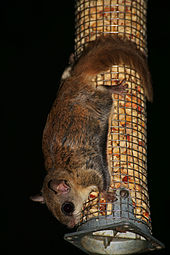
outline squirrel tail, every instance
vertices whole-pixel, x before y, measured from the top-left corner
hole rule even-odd
[[[127,40],[123,40],[118,37],[114,37],[110,35],[105,36],[101,36],[94,41],[90,42],[83,52],[79,59],[75,64],[73,68],[73,75],[77,76],[81,76],[81,79],[88,82],[95,76],[100,73],[106,71],[113,65],[124,64],[129,66],[136,70],[140,77],[141,77],[147,99],[152,102],[153,96],[151,80],[150,73],[148,68],[147,59],[145,55],[138,49],[134,43]]]

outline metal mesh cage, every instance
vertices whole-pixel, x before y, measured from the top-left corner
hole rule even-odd
[[[163,245],[151,236],[151,222],[149,204],[149,198],[147,184],[147,139],[146,126],[147,122],[146,115],[146,101],[141,79],[136,71],[130,67],[131,66],[121,65],[115,65],[108,71],[97,76],[93,81],[97,86],[104,85],[108,85],[113,86],[125,79],[128,86],[128,93],[125,95],[113,95],[113,111],[109,121],[109,127],[107,153],[107,158],[111,176],[111,181],[110,192],[116,192],[116,201],[112,203],[105,200],[106,199],[96,192],[92,192],[82,208],[82,214],[80,224],[76,233],[66,235],[65,238],[80,248],[89,253],[98,254],[127,254],[139,252],[149,249],[161,248]],[[146,19],[147,1],[143,0],[76,0],[75,45],[75,56],[79,57],[85,46],[102,34],[112,34],[117,35],[122,38],[126,38],[136,43],[137,47],[144,53],[147,54],[146,36]]]
[[[146,43],[146,5],[147,1],[143,0],[114,0],[81,0],[76,2],[76,7],[75,16],[76,14],[75,27],[76,31],[75,36],[75,52],[77,56],[80,54],[86,44],[90,41],[94,40],[101,34],[117,34],[121,37],[126,38],[136,43],[139,48],[144,52],[148,51],[147,50]]]
[[[102,82],[107,83],[111,81],[115,84],[118,81],[124,79],[128,80],[129,92],[126,96],[114,95],[113,98],[113,113],[110,120],[110,126],[107,153],[108,161],[112,176],[111,183],[110,192],[122,188],[128,189],[132,200],[135,215],[138,221],[144,221],[151,228],[150,219],[149,202],[147,186],[147,176],[146,170],[147,166],[146,135],[146,105],[143,90],[140,86],[140,80],[135,70],[133,70],[124,66],[113,66],[110,74],[105,73],[102,78]],[[98,201],[94,199],[97,193],[93,192],[89,199],[93,198],[92,202],[87,202],[82,213],[82,220],[83,222],[94,216],[107,215],[111,215],[113,210],[113,205],[108,203],[101,197]],[[109,81],[106,76],[113,76]]]

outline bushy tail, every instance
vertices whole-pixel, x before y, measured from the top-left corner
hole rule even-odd
[[[150,101],[152,101],[153,97],[152,87],[151,80],[146,58],[142,52],[138,49],[134,43],[127,40],[123,40],[117,37],[114,37],[110,35],[102,36],[98,38],[94,41],[89,43],[89,44],[81,56],[78,60],[73,69],[73,74],[77,76],[80,75],[83,80],[88,81],[98,74],[102,72],[106,71],[113,65],[124,64],[129,66],[136,70],[140,77],[141,77],[147,98]]]

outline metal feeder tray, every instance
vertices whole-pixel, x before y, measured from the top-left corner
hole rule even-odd
[[[112,215],[106,216],[94,217],[78,227],[77,232],[66,234],[64,237],[64,239],[77,247],[85,252],[89,254],[110,254],[114,255],[131,254],[144,252],[164,248],[164,245],[152,236],[149,229],[146,224],[136,219],[133,213],[133,208],[132,201],[130,197],[129,191],[123,188],[119,188],[116,192],[117,201],[114,202],[114,211]],[[124,194],[126,192],[127,196],[122,197],[121,194]],[[122,202],[121,206],[122,210],[120,210],[120,198]]]

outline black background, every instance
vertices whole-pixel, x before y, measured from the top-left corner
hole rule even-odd
[[[1,28],[2,54],[1,76],[2,80],[1,87],[1,100],[3,112],[1,116],[1,146],[3,152],[1,162],[1,173],[6,174],[1,179],[2,193],[0,206],[1,212],[1,238],[11,252],[15,251],[27,254],[45,251],[59,253],[65,253],[69,250],[75,254],[84,254],[82,252],[63,240],[63,235],[70,230],[58,223],[45,206],[33,202],[28,199],[30,195],[38,193],[41,187],[45,173],[41,148],[42,133],[48,112],[55,97],[61,74],[67,64],[70,53],[74,52],[74,1],[66,1],[24,0],[5,2],[1,9],[2,24]],[[169,119],[170,114],[169,77],[170,42],[169,25],[168,1],[148,1],[148,36],[149,64],[152,76],[154,91],[154,104],[148,104],[148,181],[151,209],[151,214],[153,230],[153,235],[166,245],[166,249],[151,253],[160,255],[168,254],[170,236],[169,231],[170,205],[170,167],[169,163],[170,153],[169,147],[170,142]]]

